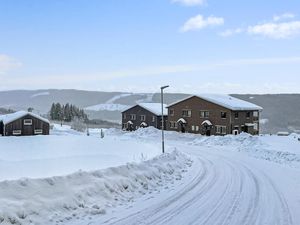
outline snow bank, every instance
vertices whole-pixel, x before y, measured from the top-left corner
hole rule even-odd
[[[246,133],[241,134],[236,136],[233,135],[221,136],[201,137],[197,138],[189,143],[190,145],[205,146],[213,147],[216,146],[222,146],[228,148],[235,151],[244,152],[253,157],[275,162],[278,163],[300,164],[300,142],[296,140],[293,136],[287,137],[281,137],[264,135],[260,136],[253,136]]]
[[[173,180],[181,180],[182,174],[193,163],[187,156],[177,151],[174,151],[143,162],[139,164],[133,163],[121,166],[90,172],[79,172],[66,176],[62,176],[39,179],[24,179],[12,181],[6,181],[0,182],[0,224],[47,224],[60,223],[64,224],[67,220],[79,219],[84,216],[100,214],[105,214],[108,207],[112,207],[123,202],[127,202],[136,196],[142,195]]]
[[[165,131],[166,146],[169,147],[185,144],[203,147],[210,147],[225,151],[235,151],[245,153],[249,156],[278,163],[286,163],[300,167],[300,139],[300,135],[296,134],[292,134],[287,137],[279,137],[275,135],[267,135],[253,136],[246,133],[242,133],[238,135],[214,136],[206,137],[208,136],[202,136],[198,134],[180,133],[173,131]],[[161,130],[151,127],[140,129],[134,132],[126,132],[109,128],[106,132],[110,135],[117,135],[121,140],[128,139],[137,140],[143,142],[153,143],[154,140],[157,144],[161,136]]]

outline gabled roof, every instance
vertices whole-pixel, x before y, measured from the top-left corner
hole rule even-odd
[[[127,110],[122,111],[122,113],[134,107],[139,106],[152,113],[158,116],[161,116],[162,112],[161,111],[161,103],[140,103],[138,104],[126,109]],[[169,115],[168,114],[167,105],[165,104],[162,106],[164,107],[163,114],[165,116]]]
[[[46,119],[40,116],[30,112],[24,111],[19,111],[17,112],[9,114],[1,115],[0,116],[0,121],[4,122],[3,123],[3,124],[7,124],[23,117],[27,115],[29,115],[36,118],[41,120],[47,123],[50,123],[49,120]]]
[[[228,109],[236,111],[251,110],[257,110],[261,111],[263,108],[259,106],[249,102],[233,97],[229,95],[215,94],[201,94],[197,95],[192,95],[186,98],[173,103],[167,106],[168,107],[170,107],[193,97],[197,97],[207,101],[221,106]]]

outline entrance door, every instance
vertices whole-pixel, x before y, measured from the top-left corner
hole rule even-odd
[[[182,133],[185,133],[186,132],[185,125],[184,123],[180,123],[180,129]]]
[[[206,131],[206,136],[211,136],[211,131],[212,130],[208,129]]]
[[[33,135],[33,126],[31,125],[24,125],[23,128],[23,135]]]

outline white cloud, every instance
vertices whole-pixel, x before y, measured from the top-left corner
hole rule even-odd
[[[10,70],[15,69],[21,66],[23,64],[13,58],[8,56],[4,54],[0,54],[0,74],[3,73],[4,73]]]
[[[198,15],[194,17],[193,17],[186,21],[184,25],[182,26],[180,30],[181,32],[185,32],[194,30],[198,30],[203,29],[207,27],[211,27],[223,25],[224,23],[224,19],[221,17],[210,16],[206,18],[205,19],[202,15]]]
[[[186,6],[190,6],[203,5],[205,2],[205,0],[172,0],[173,3],[178,3],[182,4]]]
[[[228,29],[220,33],[220,36],[225,37],[229,37],[234,35],[239,34],[244,32],[244,29],[240,28],[235,28],[237,29]]]
[[[249,26],[247,30],[247,33],[253,35],[259,35],[270,38],[275,39],[285,39],[294,37],[300,34],[300,21],[292,21],[288,22],[276,23],[274,22],[266,23],[253,26]]]
[[[291,13],[283,13],[285,14],[277,15],[273,16],[273,21],[277,22],[280,21],[288,19],[292,19],[295,18],[295,15]]]

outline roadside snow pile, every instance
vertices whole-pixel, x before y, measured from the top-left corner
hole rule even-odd
[[[249,155],[253,157],[275,162],[278,163],[300,163],[300,142],[298,143],[293,136],[287,137],[281,137],[264,135],[262,136],[253,136],[246,133],[242,133],[242,134],[234,136],[234,135],[221,136],[201,137],[201,136],[189,143],[190,145],[203,146],[213,147],[218,146],[222,146],[227,149],[234,150],[241,152],[245,152]]]
[[[40,179],[24,179],[13,181],[4,181],[0,182],[0,224],[63,224],[67,221],[76,219],[80,219],[86,216],[105,214],[107,208],[132,201],[134,197],[143,195],[154,190],[159,186],[164,186],[172,181],[181,179],[184,172],[191,166],[192,162],[187,156],[177,151],[174,151],[143,162],[139,164],[133,163],[121,166],[90,172],[79,172],[66,176],[62,176]]]

